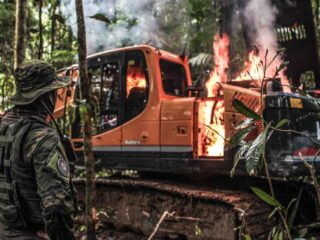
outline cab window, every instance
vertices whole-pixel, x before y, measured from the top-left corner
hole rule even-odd
[[[100,85],[100,99],[99,103],[100,107],[100,121],[98,126],[100,131],[104,131],[112,128],[118,126],[119,122],[119,99],[120,101],[119,94],[120,96],[119,89],[119,66],[118,62],[109,62],[109,63],[102,65],[102,81]]]
[[[119,118],[120,96],[119,81],[120,83],[120,73],[119,62],[115,60],[116,61],[106,61],[103,63],[96,66],[92,66],[88,68],[88,75],[91,82],[91,104],[93,112],[93,121],[94,129],[93,134],[95,134],[103,132],[113,128],[119,125]]]
[[[160,61],[160,66],[162,82],[163,88],[165,93],[169,95],[179,96],[184,97],[182,96],[186,96],[187,81],[186,72],[184,66],[180,64],[169,61],[162,59]]]
[[[148,71],[144,55],[142,51],[132,51],[127,53],[126,62],[126,73],[125,78],[126,82],[125,105],[125,120],[127,121],[133,118],[141,113],[145,108],[148,100],[149,90]]]

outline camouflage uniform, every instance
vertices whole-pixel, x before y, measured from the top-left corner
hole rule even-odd
[[[54,68],[50,64],[40,61],[33,61],[16,68],[15,75],[17,90],[11,101],[16,106],[4,115],[0,122],[0,221],[2,225],[0,229],[0,240],[12,239],[25,240],[49,239],[46,234],[53,240],[74,239],[72,232],[73,221],[71,215],[75,211],[73,201],[73,193],[71,188],[69,164],[57,130],[50,127],[46,121],[47,114],[36,110],[40,106],[35,106],[35,103],[39,104],[39,100],[54,90],[68,85],[70,81],[56,76]]]

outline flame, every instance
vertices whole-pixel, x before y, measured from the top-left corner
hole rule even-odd
[[[264,77],[265,78],[273,78],[275,75],[276,71],[276,67],[280,65],[282,61],[280,57],[275,58],[269,65],[267,68],[265,74],[264,72],[264,68],[263,64],[264,64],[260,56],[259,55],[259,51],[255,50],[254,50],[249,53],[248,59],[245,63],[244,69],[242,71],[233,81],[254,80],[260,80],[260,84]],[[280,71],[278,76],[280,79],[283,86],[283,91],[286,92],[291,92],[291,90],[289,86],[290,84],[287,76],[285,74],[283,69],[282,71]],[[275,53],[271,54],[268,55],[273,58],[276,53]],[[271,60],[267,59],[267,62]]]
[[[127,73],[127,98],[133,88],[140,88],[145,89],[147,85],[146,80],[145,74],[142,68],[138,67],[134,67],[128,66]]]
[[[204,126],[201,130],[200,134],[201,142],[201,149],[200,154],[206,156],[212,156],[219,157],[224,155],[224,139],[225,135],[224,122],[224,114],[225,110],[223,97],[223,93],[220,83],[227,83],[228,81],[227,71],[229,67],[229,45],[230,41],[228,35],[224,34],[222,36],[218,35],[215,36],[213,44],[214,52],[214,67],[210,74],[210,78],[206,83],[207,96],[214,99],[204,100],[200,106],[200,122]],[[248,54],[248,60],[245,62],[244,67],[240,74],[232,81],[253,80],[258,80],[262,81],[263,78],[273,77],[275,75],[276,67],[280,65],[281,61],[280,57],[274,59],[274,61],[268,67],[264,74],[264,64],[257,50],[254,50]],[[283,71],[278,75],[280,76],[282,85],[288,85],[289,81]],[[283,87],[285,92],[289,92],[291,90],[287,87]]]
[[[245,63],[245,65],[244,69],[235,79],[235,81],[248,80],[254,79],[255,80],[260,80],[262,79],[264,74],[263,70],[262,63],[261,59],[257,52],[258,51],[253,50],[253,51],[249,53],[248,59]]]
[[[224,126],[224,111],[225,113],[224,103],[223,99],[218,99],[214,101],[204,101],[200,108],[200,116],[203,116],[201,123],[205,126],[201,131],[201,137],[203,145],[202,146],[201,155],[219,157],[223,156],[224,152],[224,137],[225,133]]]
[[[201,104],[203,104],[200,108],[200,121],[204,127],[203,127],[201,131],[202,147],[202,155],[220,157],[224,155],[224,138],[225,134],[224,125],[224,114],[225,110],[220,83],[227,83],[227,70],[229,66],[229,38],[225,33],[221,37],[218,35],[215,36],[213,45],[214,51],[214,61],[215,63],[214,68],[210,74],[210,79],[206,82],[207,96],[215,99],[212,101],[206,101]]]
[[[213,97],[218,95],[218,91],[220,87],[219,83],[226,83],[227,81],[227,76],[226,72],[229,66],[229,49],[228,51],[229,43],[229,37],[225,34],[223,34],[221,38],[218,34],[214,38],[213,46],[214,52],[214,63],[215,63],[213,71],[211,71],[209,80],[206,83],[206,88],[208,93],[208,97]]]

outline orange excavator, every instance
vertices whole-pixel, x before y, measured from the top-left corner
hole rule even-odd
[[[275,180],[275,188],[284,204],[297,197],[300,187],[306,192],[300,202],[301,206],[309,206],[302,211],[298,211],[296,224],[317,222],[319,218],[319,209],[310,186],[292,181],[284,183],[280,179],[309,176],[309,172],[299,157],[302,152],[306,161],[313,161],[318,170],[318,146],[308,138],[320,141],[320,100],[292,93],[284,93],[281,88],[267,86],[262,95],[254,79],[245,79],[241,81],[229,81],[218,84],[217,94],[212,97],[202,97],[201,88],[193,86],[187,57],[176,55],[152,46],[138,45],[95,54],[88,57],[88,72],[91,83],[91,105],[94,112],[92,141],[95,158],[101,167],[120,170],[137,170],[141,172],[150,172],[171,173],[164,178],[111,179],[97,180],[99,194],[98,205],[108,210],[106,222],[113,224],[117,229],[128,228],[145,236],[150,234],[164,211],[173,211],[175,215],[171,214],[158,231],[165,237],[174,236],[178,239],[241,239],[245,233],[256,239],[265,239],[275,223],[268,219],[270,207],[247,190],[244,185],[251,184],[263,187],[265,183],[264,178],[256,179],[248,177],[243,164],[239,165],[237,172],[238,178],[228,179],[229,175],[234,163],[235,149],[229,149],[226,141],[234,135],[237,127],[246,118],[236,111],[232,103],[236,99],[241,101],[250,109],[263,116],[266,122],[278,123],[281,119],[287,119],[292,123],[288,128],[301,132],[309,138],[290,132],[276,133],[267,141],[266,154],[270,173]],[[286,57],[291,61],[287,71],[293,86],[299,86],[302,77],[313,77],[316,89],[320,86],[319,63],[318,56],[313,56],[316,48],[314,31],[306,15],[301,14],[302,9],[308,13],[311,8],[311,3],[297,0],[295,5],[288,5],[291,15],[296,11],[296,19],[281,18],[283,24],[276,29],[282,44],[287,47]],[[78,67],[74,65],[61,70],[59,74],[72,77],[74,83],[68,88],[59,90],[55,113],[57,119],[69,118],[70,126],[68,130],[72,138],[74,150],[81,158],[83,151],[83,144],[79,102],[80,96]],[[210,184],[195,180],[194,175],[216,177]],[[263,129],[262,125],[250,132],[248,141],[256,138]],[[309,54],[301,54],[300,50],[310,42],[315,46]],[[184,178],[178,180],[175,175],[190,175],[192,180]],[[296,34],[299,29],[305,34],[298,38]],[[76,106],[68,115],[67,106]],[[317,90],[312,90],[308,93],[317,96]]]
[[[238,99],[251,109],[260,114],[264,113],[266,122],[272,121],[276,123],[283,119],[289,119],[296,122],[295,130],[308,133],[311,138],[318,139],[320,121],[318,103],[314,98],[303,97],[296,94],[271,91],[263,96],[261,105],[261,95],[253,80],[239,81],[218,84],[223,94],[213,97],[197,97],[198,88],[193,88],[187,59],[150,46],[143,45],[113,50],[88,57],[89,74],[92,86],[92,107],[94,111],[93,148],[96,158],[101,160],[101,165],[108,168],[121,169],[150,170],[168,172],[205,172],[212,175],[228,175],[233,165],[233,155],[229,153],[228,145],[224,142],[235,134],[236,128],[245,117],[235,110],[232,103],[234,99]],[[317,151],[316,147],[310,142],[301,140],[299,136],[285,134],[275,137],[268,142],[268,146],[276,146],[281,140],[281,147],[269,147],[268,154],[274,156],[269,159],[272,173],[279,177],[295,176],[300,174],[302,169],[306,170],[299,158],[298,152],[303,151],[311,154],[305,157],[314,157]],[[79,95],[78,71],[76,66],[64,70],[64,74],[72,76],[74,81],[70,94],[66,97],[67,89],[60,90],[55,114],[58,118],[64,115],[64,104],[72,105]],[[76,107],[71,127],[72,139],[75,151],[81,153],[83,149],[83,144],[80,120],[80,110]],[[254,139],[254,131],[249,135]],[[255,138],[259,133],[256,129]],[[220,111],[223,105],[224,111]],[[304,119],[298,119],[305,115]]]

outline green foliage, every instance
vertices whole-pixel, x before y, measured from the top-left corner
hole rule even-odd
[[[196,223],[195,228],[195,235],[197,236],[201,236],[202,235],[202,231],[198,224],[199,223]]]
[[[53,14],[51,18],[51,20],[56,21],[60,22],[59,23],[64,25],[65,24],[65,20],[63,16],[60,14]]]
[[[262,118],[258,114],[251,109],[247,107],[244,103],[237,99],[234,99],[233,102],[233,107],[234,107],[236,111],[240,113],[246,117],[251,118],[254,120],[259,120]]]
[[[104,22],[109,25],[110,24],[113,22],[107,17],[103,14],[99,13],[96,14],[92,16],[89,16],[90,18],[100,21]]]
[[[0,6],[0,30],[1,28],[0,41],[1,45],[0,50],[0,112],[8,107],[8,98],[13,95],[14,91],[14,87],[12,75],[13,69],[13,63],[14,35],[15,13],[15,1],[9,0],[2,0]]]
[[[14,93],[14,86],[15,88],[14,81],[12,75],[8,75],[7,73],[3,74],[0,73],[0,111],[2,111],[7,108],[9,107],[9,99]]]
[[[70,28],[65,25],[65,18],[61,15],[59,7],[60,1],[58,0],[43,1],[42,21],[44,45],[43,50],[43,59],[53,63],[58,68],[65,67],[74,62],[75,51],[75,39],[70,32]],[[15,1],[9,0],[2,0],[0,6],[0,30],[1,28],[0,41],[1,45],[0,52],[0,111],[8,107],[7,99],[14,94],[13,65],[15,26]],[[40,43],[38,13],[38,1],[27,1],[27,27],[26,46],[26,51],[25,58],[27,59],[38,58],[39,47]],[[54,44],[52,47],[52,39]]]
[[[214,0],[187,0],[188,6],[188,12],[190,16],[190,27],[190,43],[189,47],[191,56],[195,56],[201,52],[210,53],[212,52],[212,47],[213,37],[219,28],[219,24],[221,19],[221,2]]]
[[[263,160],[262,158],[265,150],[265,146],[270,125],[269,123],[268,125],[264,130],[252,143],[246,152],[244,156],[246,160],[246,169],[250,176],[257,176],[263,165]]]
[[[277,67],[277,72],[279,72],[285,69],[289,64],[289,62],[288,61],[284,61],[279,65],[281,66]]]
[[[213,56],[212,54],[202,53],[201,53],[196,56],[192,58],[189,59],[189,62],[192,67],[201,67],[202,65],[209,66],[211,65],[212,67]]]
[[[234,157],[234,162],[233,167],[230,173],[230,176],[233,177],[235,173],[237,167],[240,161],[244,155],[248,150],[250,146],[251,142],[250,143],[246,143],[240,146],[240,147],[236,153]]]
[[[76,58],[75,60],[76,54],[76,50],[54,50],[52,53],[52,59],[53,63],[57,69],[59,69],[70,65],[76,62]]]
[[[280,120],[273,128],[274,122],[266,122],[264,118],[245,106],[243,102],[235,99],[233,102],[233,108],[247,118],[241,125],[237,127],[239,129],[234,136],[230,139],[229,144],[232,147],[239,146],[234,158],[234,165],[230,173],[233,177],[236,167],[241,159],[244,159],[247,172],[250,175],[257,176],[262,168],[263,166],[265,170],[265,175],[267,179],[271,195],[260,189],[252,187],[252,191],[262,200],[274,208],[270,214],[269,219],[273,218],[277,214],[280,218],[279,225],[273,228],[269,235],[268,239],[278,240],[287,239],[293,239],[293,224],[299,205],[303,190],[300,190],[297,198],[292,199],[285,208],[276,198],[271,176],[269,172],[268,161],[266,158],[266,143],[274,131],[284,131],[280,129],[291,122],[287,119]],[[250,142],[243,141],[252,128],[258,121],[262,121],[265,127],[256,139]],[[303,163],[309,168],[315,187],[319,199],[318,186],[317,179],[314,175],[315,170],[306,162]],[[295,239],[301,239],[306,236],[308,232],[308,228],[303,228],[301,232],[295,233],[297,238]],[[276,75],[288,65],[289,63],[285,62],[277,68]],[[300,134],[312,141],[308,136],[295,130],[291,130],[285,129],[286,132],[291,131],[296,134]],[[265,72],[270,64],[262,63],[264,64],[263,68]],[[261,108],[263,108],[263,103],[261,102]],[[266,79],[261,79],[263,83]],[[263,97],[261,95],[261,101],[263,101]],[[295,90],[299,92],[298,88],[293,90]],[[261,94],[264,92],[260,89]]]
[[[270,195],[262,190],[258,188],[252,187],[251,186],[252,191],[262,200],[271,206],[282,209],[285,209],[283,205]]]
[[[277,129],[279,129],[286,125],[291,121],[287,119],[283,119],[277,123],[275,127]]]
[[[252,240],[251,236],[249,235],[244,235],[243,238],[244,236],[244,240]]]
[[[231,149],[236,147],[241,144],[248,134],[253,130],[257,128],[256,126],[248,126],[248,127],[241,129],[234,134],[230,140],[228,144],[228,148]]]

